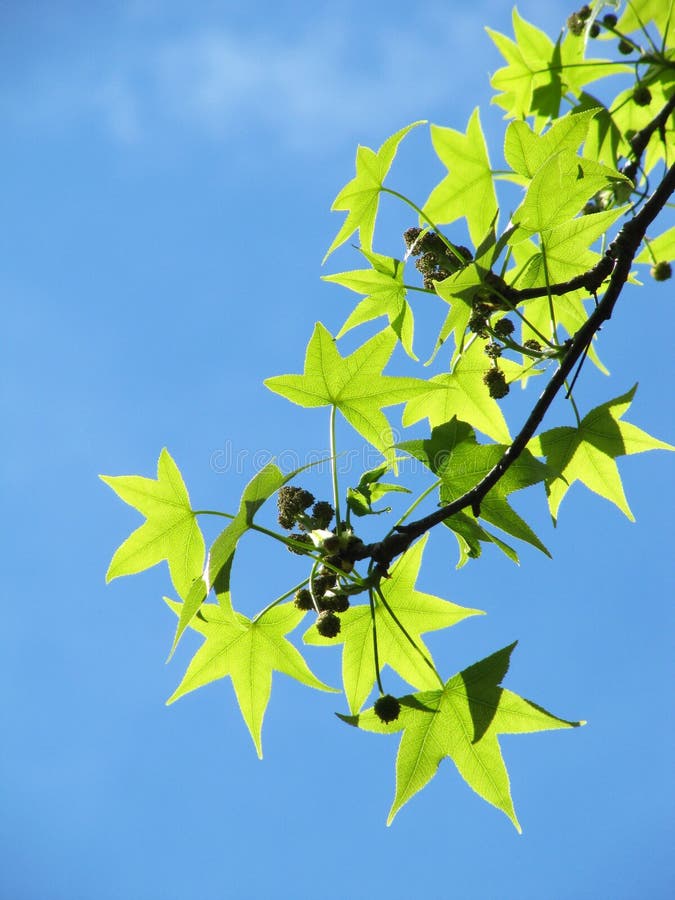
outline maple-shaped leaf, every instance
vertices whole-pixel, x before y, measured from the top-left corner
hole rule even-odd
[[[327,691],[335,690],[321,681],[310,670],[301,654],[285,637],[303,618],[304,612],[296,609],[293,603],[285,603],[267,610],[260,618],[252,620],[237,612],[232,614],[217,604],[204,604],[190,622],[190,628],[202,635],[205,640],[192,659],[179,686],[167,701],[167,705],[193,690],[227,676],[231,678],[241,712],[255,745],[259,757],[262,759],[261,730],[271,691],[272,671],[279,671],[310,687]],[[180,617],[182,604],[164,598],[169,607]]]
[[[506,117],[523,119],[534,114],[536,126],[542,127],[549,119],[557,119],[562,98],[568,91],[578,94],[585,85],[611,74],[629,71],[626,65],[603,59],[583,59],[584,42],[571,33],[554,43],[543,31],[522,18],[514,7],[512,18],[515,41],[496,31],[486,27],[487,32],[507,62],[507,66],[498,69],[491,78],[491,85],[500,93],[491,101],[506,110]]]
[[[633,185],[630,180],[615,169],[577,155],[573,150],[563,149],[556,152],[538,168],[529,185],[524,199],[512,216],[512,221],[532,233],[546,231],[571,219],[581,210],[587,200],[603,188],[624,185],[632,190]]]
[[[204,540],[191,507],[189,496],[179,469],[165,447],[158,458],[157,480],[140,476],[100,476],[101,480],[111,487],[122,500],[146,516],[146,521],[127,538],[115,552],[106,575],[106,582],[123,575],[135,574],[151,567],[163,560],[167,561],[173,585],[181,597],[186,596],[192,584],[202,574],[205,550]]]
[[[640,0],[640,3],[628,3],[616,26],[617,30],[623,34],[627,34],[653,22],[659,30],[661,35],[665,37],[668,26],[675,27],[675,3],[671,0]],[[641,35],[637,38],[639,43],[643,36]]]
[[[482,552],[481,543],[495,544],[507,557],[519,565],[519,556],[512,547],[481,525],[470,512],[462,511],[444,520],[443,524],[452,532],[457,540],[459,548],[459,559],[455,568],[460,569],[471,559],[478,559]]]
[[[429,439],[408,441],[397,444],[397,448],[407,452],[426,466],[441,480],[440,493],[440,503],[446,505],[468,492],[490,472],[503,456],[507,449],[507,445],[495,444],[481,445],[477,443],[474,431],[466,423],[455,419],[433,429]],[[549,552],[530,527],[512,508],[506,500],[509,494],[542,481],[549,473],[548,469],[529,452],[523,451],[481,502],[480,513],[482,518],[517,538],[529,543],[550,556]],[[453,525],[449,520],[448,524],[452,529]]]
[[[586,724],[558,718],[532,702],[500,686],[507,672],[514,643],[452,676],[442,688],[400,697],[401,712],[395,721],[385,725],[370,708],[359,715],[339,716],[344,721],[363,730],[384,734],[403,732],[396,760],[396,792],[387,822],[389,826],[398,811],[434,777],[443,759],[452,759],[460,775],[477,794],[506,814],[520,833],[520,827],[511,798],[509,778],[498,741],[499,734],[516,734],[575,727]]]
[[[375,221],[377,214],[380,193],[401,141],[409,131],[425,121],[420,120],[403,128],[385,140],[377,152],[368,147],[358,145],[355,164],[356,176],[342,188],[333,202],[331,211],[347,211],[348,215],[324,257],[324,262],[333,251],[342,244],[358,229],[362,248],[371,251]]]
[[[428,534],[399,558],[390,573],[391,577],[382,581],[381,588],[385,599],[396,617],[416,643],[419,650],[414,648],[380,599],[375,597],[375,621],[380,669],[388,665],[410,684],[420,689],[438,685],[438,679],[430,666],[421,656],[420,651],[430,660],[430,654],[421,638],[421,634],[449,627],[469,616],[482,615],[482,611],[463,607],[419,591],[415,587]],[[370,605],[355,605],[341,615],[341,630],[337,638],[329,639],[320,636],[314,624],[303,636],[304,642],[314,645],[343,644],[342,669],[345,694],[351,711],[357,712],[368,697],[376,680],[373,640],[373,623]]]
[[[225,612],[231,612],[229,605],[229,574],[233,557],[239,540],[252,525],[255,514],[267,499],[301,470],[297,470],[285,475],[281,471],[274,463],[269,463],[254,476],[246,486],[241,497],[237,514],[231,517],[231,521],[218,536],[211,547],[206,568],[202,576],[195,580],[181,607],[179,619],[169,658],[173,655],[180,638],[205,599],[219,578],[221,582],[216,592],[220,603]]]
[[[560,502],[574,482],[579,480],[591,490],[614,503],[630,520],[634,519],[625,496],[618,468],[615,461],[617,457],[655,449],[674,450],[674,447],[649,435],[635,426],[620,420],[631,404],[637,388],[636,384],[630,391],[591,410],[582,420],[578,427],[556,427],[530,440],[528,447],[535,456],[544,456],[552,473],[545,481],[551,517],[556,521]]]
[[[412,311],[406,299],[407,292],[404,282],[404,263],[400,260],[360,249],[371,263],[372,268],[351,271],[322,276],[323,280],[339,284],[355,292],[366,295],[351,313],[338,333],[336,339],[340,338],[354,327],[384,315],[388,317],[390,326],[400,341],[406,352],[413,359],[417,359],[413,351],[413,341],[414,323]]]
[[[517,120],[510,123],[506,131],[504,145],[504,158],[515,172],[523,176],[525,180],[531,179],[537,171],[552,155],[561,150],[566,149],[576,152],[585,139],[592,120],[597,113],[597,108],[573,114],[569,114],[554,121],[542,135],[535,134],[526,121]]]
[[[398,339],[390,329],[380,332],[347,357],[342,357],[336,347],[334,339],[324,326],[318,322],[307,347],[303,375],[278,375],[263,382],[272,391],[303,407],[335,406],[352,426],[371,444],[391,460],[393,439],[391,428],[381,408],[407,401],[412,397],[433,392],[435,386],[417,378],[385,376],[380,373],[388,362]]]
[[[469,232],[474,243],[478,244],[494,220],[497,212],[497,202],[487,148],[481,125],[479,111],[476,107],[469,120],[466,135],[451,128],[431,125],[432,143],[437,154],[450,173],[432,190],[423,208],[430,220],[440,224],[450,223],[462,217],[466,218]]]
[[[510,442],[508,427],[498,403],[490,397],[482,378],[489,366],[480,341],[474,341],[462,355],[451,373],[436,375],[428,381],[429,393],[423,393],[408,402],[403,413],[403,425],[408,426],[424,418],[428,419],[432,428],[447,422],[455,417],[469,423],[481,432],[502,443]],[[508,378],[521,370],[516,364],[504,359],[499,363]]]

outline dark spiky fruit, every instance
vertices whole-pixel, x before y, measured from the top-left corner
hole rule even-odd
[[[608,13],[604,15],[602,20],[603,24],[609,28],[614,28],[618,22],[616,14]]]
[[[298,516],[303,514],[306,509],[314,503],[314,497],[310,492],[295,486],[284,486],[279,489],[277,496],[278,516],[279,524],[284,528],[291,530],[296,523]]]
[[[403,237],[407,248],[411,253],[413,255],[417,255],[422,252],[421,242],[417,240],[422,232],[422,229],[418,227],[411,227],[404,232]]]
[[[486,325],[487,325],[486,319],[480,312],[474,311],[469,320],[468,324],[469,330],[481,338],[485,338],[489,337]]]
[[[632,97],[635,104],[641,107],[651,104],[652,96],[651,92],[647,86],[643,84],[639,84],[634,88]]]
[[[326,501],[318,501],[312,508],[312,513],[311,517],[313,527],[319,529],[326,529],[332,520],[334,515],[334,511],[332,505]]]
[[[618,51],[623,55],[629,55],[634,52],[635,48],[633,44],[629,40],[623,39],[618,43]]]
[[[507,318],[501,318],[494,326],[494,332],[501,337],[506,337],[512,334],[515,329],[513,322]]]
[[[317,630],[320,635],[327,638],[334,638],[340,633],[341,627],[340,617],[331,610],[325,610],[318,615],[316,625]]]
[[[597,22],[593,22],[590,26],[589,30],[589,34],[590,38],[597,38],[600,33],[600,27]]]
[[[495,368],[491,368],[483,375],[483,382],[488,388],[489,395],[494,399],[500,399],[504,397],[508,394],[510,389],[506,381],[504,373],[500,370]]]
[[[312,582],[312,589],[315,597],[321,597],[336,584],[337,577],[335,573],[328,570],[323,574],[319,575],[314,578]]]
[[[651,277],[655,280],[660,282],[668,280],[672,277],[672,267],[670,263],[666,261],[659,261],[650,270]]]
[[[499,342],[491,341],[484,346],[484,351],[489,358],[494,359],[501,357],[503,351],[503,347]]]
[[[583,32],[584,26],[584,19],[576,12],[570,15],[567,19],[567,26],[570,32],[576,36],[580,36]]]
[[[328,592],[321,600],[321,608],[323,609],[332,611],[336,613],[343,613],[351,606],[348,598],[345,594],[337,593],[333,594]]]
[[[313,543],[309,535],[302,533],[292,533],[288,536],[298,543],[307,545],[307,551],[305,551],[297,547],[287,545],[287,549],[291,552],[298,555],[303,555],[314,547]]]
[[[308,611],[314,608],[314,605],[310,591],[306,589],[299,589],[294,596],[294,604],[298,610]]]
[[[523,343],[523,347],[530,350],[537,352],[541,352],[542,348],[540,343],[534,339],[529,339]]]
[[[386,724],[396,720],[399,716],[401,708],[400,701],[389,693],[378,698],[374,705],[374,712],[379,719]]]

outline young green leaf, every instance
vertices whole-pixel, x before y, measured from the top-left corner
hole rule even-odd
[[[453,420],[433,429],[429,439],[409,441],[397,444],[397,448],[407,452],[420,461],[441,479],[440,502],[445,505],[465,494],[487,475],[504,455],[508,446],[499,444],[479,445],[472,430],[463,422]],[[482,501],[480,513],[482,518],[517,538],[529,543],[550,556],[549,552],[529,526],[512,508],[506,499],[509,494],[545,480],[549,470],[526,449],[516,460]]]
[[[380,332],[347,357],[342,357],[336,348],[334,339],[321,323],[317,323],[306,351],[304,374],[278,376],[267,379],[264,383],[270,390],[303,407],[335,406],[352,426],[370,443],[393,461],[393,436],[389,423],[380,409],[409,400],[413,396],[432,393],[436,386],[416,378],[384,376],[381,372],[388,362],[396,343],[396,337],[390,329]]]
[[[231,677],[241,712],[255,745],[259,757],[262,758],[261,734],[264,715],[269,701],[273,670],[281,672],[310,687],[327,691],[335,690],[321,681],[311,671],[300,653],[284,636],[294,629],[305,616],[291,602],[271,608],[254,622],[238,612],[231,616],[216,604],[204,604],[190,622],[190,627],[204,637],[204,642],[193,657],[179,686],[167,701],[168,705],[193,690],[227,676]],[[180,619],[182,605],[165,597],[166,603]]]
[[[395,721],[385,725],[370,708],[359,715],[339,716],[347,723],[368,731],[385,734],[403,731],[396,763],[396,792],[387,822],[389,826],[398,811],[434,777],[442,760],[447,757],[452,759],[462,777],[477,794],[506,814],[520,833],[521,829],[513,806],[508,775],[498,741],[498,734],[514,734],[575,727],[586,723],[563,720],[549,713],[543,708],[500,686],[507,671],[515,643],[452,676],[442,689],[427,691],[400,698],[401,712]]]
[[[355,161],[356,175],[338,194],[330,208],[334,211],[347,211],[348,215],[324,257],[324,262],[333,251],[342,244],[358,229],[361,243],[364,249],[371,251],[375,221],[377,214],[380,192],[401,141],[409,131],[425,121],[420,120],[401,129],[387,139],[377,152],[365,146],[358,146]]]
[[[379,598],[375,598],[375,618],[380,669],[388,665],[410,684],[419,688],[428,688],[438,684],[438,678],[421,652],[430,660],[431,656],[421,637],[422,633],[447,628],[467,617],[484,614],[479,610],[466,608],[416,590],[415,586],[428,536],[426,535],[398,560],[392,569],[390,578],[383,580],[381,587],[384,597],[398,619],[416,643],[419,650],[415,650]],[[342,660],[343,683],[350,710],[357,713],[370,693],[376,680],[373,641],[373,624],[369,605],[356,605],[341,614],[341,631],[337,638],[329,639],[320,636],[314,625],[303,636],[305,643],[315,645],[344,644]]]
[[[474,516],[470,512],[462,511],[444,520],[444,525],[455,534],[459,548],[459,558],[456,568],[460,569],[471,559],[478,559],[482,554],[481,542],[495,544],[510,560],[519,565],[519,557],[515,550],[501,539],[478,523]]]
[[[127,538],[114,553],[106,575],[107,583],[119,576],[139,573],[166,559],[174,587],[181,597],[185,597],[194,581],[201,576],[204,563],[205,546],[202,535],[191,508],[189,496],[180,472],[168,451],[165,447],[158,458],[156,480],[140,476],[100,476],[101,480],[111,487],[122,500],[146,516],[146,521]]]
[[[645,245],[639,255],[635,258],[634,262],[644,264],[653,265],[655,261],[675,261],[675,226],[674,225],[655,238],[648,240],[648,247]]]
[[[349,316],[337,335],[337,340],[357,325],[370,321],[383,315],[387,315],[391,327],[407,353],[413,359],[417,359],[412,349],[414,326],[412,310],[406,299],[407,290],[404,285],[404,263],[397,259],[361,250],[372,265],[371,269],[355,270],[326,276],[322,276],[323,280],[339,284],[355,292],[366,295]]]
[[[364,472],[355,488],[347,488],[347,504],[352,513],[359,517],[388,512],[388,508],[377,510],[373,510],[373,504],[390,492],[412,493],[409,489],[402,485],[396,484],[383,483],[379,480],[389,470],[389,464],[385,463],[373,469]]]
[[[422,208],[431,220],[439,224],[450,223],[462,217],[466,218],[472,240],[478,244],[494,220],[497,212],[497,202],[487,148],[481,126],[479,111],[476,107],[469,120],[466,135],[450,128],[431,125],[432,141],[437,154],[450,173],[433,190]]]
[[[649,435],[632,424],[619,420],[629,407],[637,388],[636,384],[630,391],[591,410],[583,419],[579,427],[556,427],[530,440],[528,447],[535,456],[545,456],[551,473],[545,481],[551,516],[555,522],[561,501],[574,482],[579,480],[591,490],[614,503],[630,520],[634,519],[625,496],[618,468],[615,461],[617,457],[654,449],[675,450],[672,446]]]

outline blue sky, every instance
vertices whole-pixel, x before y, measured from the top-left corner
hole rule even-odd
[[[342,702],[277,675],[263,733],[264,761],[258,761],[226,680],[165,707],[199,641],[186,639],[172,663],[164,665],[175,622],[160,598],[171,588],[165,566],[106,587],[103,577],[113,550],[140,520],[97,479],[97,473],[153,475],[159,450],[167,445],[183,472],[195,505],[232,510],[258,459],[326,447],[326,415],[292,407],[261,387],[265,376],[299,370],[314,320],[336,331],[350,310],[351,295],[320,280],[322,258],[342,219],[328,210],[339,187],[352,176],[355,143],[375,144],[418,117],[462,129],[478,103],[498,162],[502,123],[489,98],[488,75],[500,62],[481,26],[508,31],[508,4],[477,1],[458,11],[443,3],[240,4],[143,1],[102,4],[0,0],[0,116],[3,122],[3,214],[0,218],[4,451],[0,481],[6,513],[2,575],[0,807],[0,895],[15,900],[246,898],[604,898],[672,897],[672,730],[666,700],[672,679],[672,461],[665,452],[626,458],[621,473],[637,523],[577,484],[563,503],[557,529],[551,528],[541,496],[519,501],[555,558],[523,550],[521,568],[492,553],[456,572],[456,547],[442,535],[430,543],[420,588],[489,613],[428,641],[448,675],[519,638],[507,685],[564,717],[588,719],[585,729],[501,739],[523,835],[464,786],[449,761],[387,830],[384,824],[393,793],[396,741],[357,733],[334,718]],[[602,334],[601,355],[613,378],[584,370],[583,409],[641,385],[627,419],[664,440],[675,438],[672,416],[664,406],[674,374],[666,331],[672,289],[649,284],[626,293]],[[252,613],[297,579],[297,560],[250,540],[241,551],[233,585],[242,610]],[[391,175],[422,201],[441,173],[422,128],[405,143]],[[565,3],[522,2],[521,14],[554,32],[570,11]],[[310,648],[306,656],[319,677],[338,683],[338,655]],[[391,206],[383,252],[401,252],[391,238],[412,222]],[[323,271],[355,267],[355,254],[346,246]],[[516,395],[505,408],[515,425],[526,406]],[[353,433],[339,430],[341,446],[353,447]]]

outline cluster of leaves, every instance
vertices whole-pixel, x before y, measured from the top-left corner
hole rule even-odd
[[[416,590],[416,584],[430,530],[441,522],[458,541],[460,566],[480,556],[483,544],[491,544],[518,562],[515,540],[549,552],[530,525],[508,503],[511,493],[543,484],[553,520],[570,485],[579,481],[632,517],[615,460],[620,456],[670,446],[623,420],[636,388],[582,414],[576,401],[577,377],[586,357],[604,372],[592,342],[628,278],[637,283],[631,264],[650,266],[654,279],[667,280],[675,250],[675,227],[649,239],[645,231],[660,214],[674,187],[675,51],[667,44],[674,4],[668,0],[634,0],[619,17],[596,2],[573,13],[556,42],[513,11],[514,39],[487,29],[507,64],[493,75],[494,100],[509,120],[504,139],[505,170],[492,167],[477,108],[463,132],[432,124],[431,142],[447,173],[420,206],[385,183],[402,139],[423,122],[414,122],[388,138],[378,150],[358,147],[355,176],[338,194],[332,208],[347,214],[326,256],[357,234],[364,267],[324,277],[361,297],[335,338],[320,321],[309,338],[303,372],[268,378],[266,387],[295,404],[329,409],[332,502],[318,501],[297,482],[301,472],[284,473],[271,462],[245,488],[236,514],[193,509],[180,472],[166,449],[160,455],[156,480],[137,476],[105,477],[103,481],[147,519],[115,552],[107,578],[138,572],[166,559],[178,600],[165,600],[178,619],[172,653],[187,627],[205,638],[170,701],[228,675],[259,755],[262,727],[274,669],[318,690],[334,690],[319,680],[287,637],[308,614],[316,616],[302,637],[309,646],[341,645],[343,690],[349,712],[340,718],[361,729],[386,734],[402,732],[396,767],[396,793],[389,819],[433,777],[442,758],[450,757],[469,786],[518,825],[497,735],[578,726],[501,687],[514,644],[448,677],[443,677],[422,636],[481,613]],[[229,580],[238,543],[249,531],[266,536],[298,554],[302,578],[250,619],[235,609]],[[388,492],[410,492],[398,476],[401,453],[420,461],[430,474],[430,484],[376,543],[367,544],[355,533],[362,518],[390,512],[375,507]],[[341,495],[336,468],[335,417],[338,412],[384,460]],[[417,216],[403,238],[401,259],[373,249],[381,195],[396,197]],[[428,347],[429,362],[445,359],[444,370],[428,378],[415,352],[413,297],[436,302],[445,315],[433,345]],[[534,373],[551,379],[521,431],[513,438],[499,402],[516,382],[526,387]],[[428,437],[396,443],[384,409],[403,403],[402,426],[428,421]],[[336,342],[351,330],[383,316],[387,325],[346,356]],[[538,427],[561,387],[566,386],[570,424],[541,431]],[[398,344],[420,368],[418,378],[383,374]],[[230,520],[207,553],[197,517],[214,514]],[[413,688],[411,694],[395,698],[385,691],[381,673],[388,666]],[[590,83],[618,77],[621,91],[606,105],[587,91]],[[281,532],[256,522],[257,511],[276,494]],[[499,195],[513,184],[522,190],[522,201],[509,216]],[[411,519],[420,503],[437,491],[438,509],[424,519]],[[587,57],[588,48],[604,41],[617,58]],[[465,246],[441,228],[466,222]],[[375,687],[380,699],[363,710]]]

